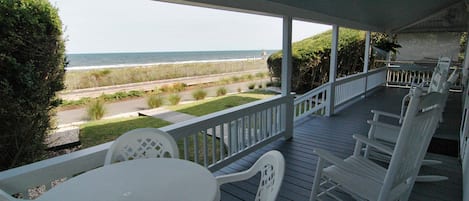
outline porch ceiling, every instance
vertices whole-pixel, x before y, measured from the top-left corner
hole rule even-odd
[[[401,0],[387,1],[365,0],[310,0],[306,1],[302,0],[238,0],[234,1],[230,0],[161,0],[161,1],[206,7],[274,16],[291,16],[296,19],[326,24],[335,24],[346,27],[366,30],[383,32],[450,31],[467,31],[469,18],[469,0]]]

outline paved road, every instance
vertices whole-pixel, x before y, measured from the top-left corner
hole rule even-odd
[[[146,98],[138,98],[134,99],[120,102],[106,104],[107,114],[106,112],[105,118],[107,117],[119,115],[127,116],[135,115],[134,112],[149,109],[146,103]],[[80,108],[71,110],[61,111],[57,113],[58,121],[59,125],[69,124],[82,121],[87,121],[86,108]],[[227,88],[228,93],[232,93],[237,92],[237,89],[240,88],[244,91],[248,90],[248,85],[253,82],[255,83],[266,82],[270,79],[265,79],[263,80],[251,81],[225,85],[225,88]],[[193,100],[192,95],[192,91],[188,90],[180,93],[181,97],[181,101],[188,101]],[[205,89],[207,92],[207,96],[212,97],[216,96],[216,90],[221,86],[215,86],[206,88]],[[169,116],[167,120],[171,119]]]

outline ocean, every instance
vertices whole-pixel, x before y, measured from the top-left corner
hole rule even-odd
[[[218,61],[236,60],[257,59],[267,56],[277,51],[278,50],[245,50],[241,51],[203,51],[181,52],[151,52],[129,53],[105,53],[83,54],[67,54],[69,64],[66,69],[69,70],[85,70],[90,69],[113,68],[150,65],[170,63],[184,63],[195,62]]]

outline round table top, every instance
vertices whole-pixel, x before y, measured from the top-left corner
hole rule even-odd
[[[140,159],[122,162],[95,169],[73,178],[51,189],[39,197],[40,200],[95,201],[154,201],[158,200],[165,201],[183,201],[187,200],[196,201],[210,201],[216,199],[217,183],[213,175],[205,168],[193,162],[177,159],[160,158],[156,159]]]

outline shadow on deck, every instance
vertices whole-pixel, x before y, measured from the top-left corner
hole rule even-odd
[[[317,161],[317,157],[313,152],[314,148],[320,148],[330,151],[340,157],[344,158],[352,154],[355,143],[352,138],[352,134],[367,134],[369,127],[365,120],[373,118],[370,109],[376,109],[396,113],[400,112],[400,100],[407,93],[409,89],[389,88],[383,88],[370,95],[366,98],[359,101],[330,118],[326,117],[310,116],[295,123],[294,136],[291,140],[279,140],[261,149],[214,173],[216,175],[237,172],[247,169],[264,153],[273,149],[280,150],[286,159],[286,170],[282,186],[277,200],[293,200],[298,201],[309,200],[310,193]],[[443,161],[443,164],[429,167],[423,167],[421,173],[448,176],[449,180],[441,182],[425,183],[416,183],[410,200],[425,201],[430,200],[453,201],[462,199],[462,176],[460,163],[456,157],[438,154],[430,153],[426,157]],[[461,106],[459,94],[450,94],[443,122],[438,129],[431,146],[435,147],[442,146],[446,149],[457,149],[457,137],[459,130],[459,123],[461,115]],[[222,200],[254,200],[259,181],[259,176],[246,181],[222,185]],[[350,198],[346,200],[354,200]]]

